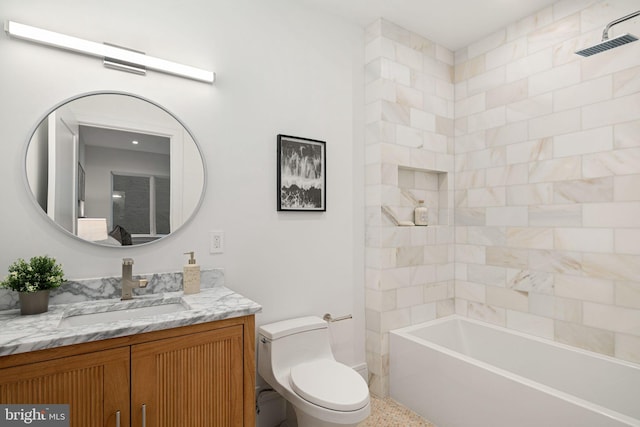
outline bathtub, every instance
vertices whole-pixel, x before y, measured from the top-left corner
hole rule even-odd
[[[390,332],[390,397],[434,423],[438,427],[585,427],[640,426],[640,365],[633,364],[459,316],[452,316],[396,330]]]

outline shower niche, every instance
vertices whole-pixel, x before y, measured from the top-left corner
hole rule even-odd
[[[420,200],[424,200],[424,204],[428,209],[428,226],[445,226],[451,224],[450,217],[452,210],[450,206],[451,197],[449,197],[453,185],[449,181],[449,173],[443,171],[397,166],[397,187],[388,189],[393,193],[384,199],[389,203],[382,206],[384,216],[393,224],[401,226],[409,221],[414,222],[414,210],[418,205]]]

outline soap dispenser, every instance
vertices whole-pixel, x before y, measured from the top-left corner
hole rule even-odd
[[[200,292],[200,266],[196,262],[193,251],[185,253],[185,255],[191,255],[187,265],[184,266],[183,271],[183,288],[184,294],[194,294]]]

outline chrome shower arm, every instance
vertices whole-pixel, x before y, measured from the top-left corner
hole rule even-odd
[[[602,37],[602,41],[608,40],[609,38],[608,32],[611,27],[620,23],[628,20],[640,15],[640,10],[637,11],[632,13],[625,16],[612,21],[606,25],[603,31]]]

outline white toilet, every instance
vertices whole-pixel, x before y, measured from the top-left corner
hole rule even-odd
[[[294,408],[299,427],[344,427],[355,426],[369,415],[371,411],[369,393],[366,382],[355,370],[335,360],[330,347],[330,342],[327,322],[317,316],[292,319],[261,326],[258,331],[258,372],[267,383],[287,400]]]

